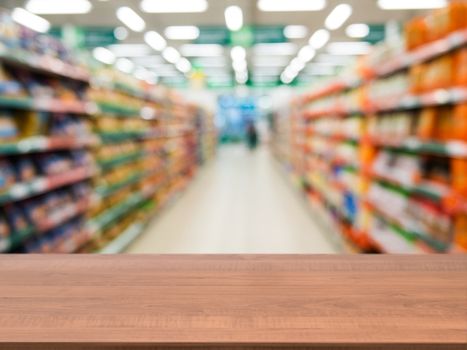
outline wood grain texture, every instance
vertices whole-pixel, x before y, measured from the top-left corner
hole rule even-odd
[[[0,257],[0,349],[162,349],[175,347],[186,349],[287,349],[291,348],[316,349],[467,349],[467,257],[440,255],[433,256],[367,255],[338,256],[314,255],[119,255],[109,256],[87,255],[23,255]]]

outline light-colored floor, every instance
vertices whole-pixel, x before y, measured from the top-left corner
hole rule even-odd
[[[175,204],[166,210],[150,225],[146,231],[126,252],[133,253],[336,253],[335,249],[324,236],[325,235],[313,221],[310,214],[284,178],[267,148],[263,147],[252,153],[245,149],[244,145],[221,147],[215,160],[199,173],[197,177]]]

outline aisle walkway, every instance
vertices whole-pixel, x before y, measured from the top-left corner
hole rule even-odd
[[[151,224],[145,234],[128,249],[128,253],[332,253],[336,250],[326,239],[312,220],[304,205],[286,182],[266,147],[250,154],[243,146],[229,146],[220,149],[216,159],[198,174],[197,178],[177,202]]]

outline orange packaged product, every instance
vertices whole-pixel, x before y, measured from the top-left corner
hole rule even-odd
[[[455,55],[455,85],[458,86],[467,86],[467,48],[461,48],[463,49],[459,49]]]
[[[410,90],[409,90],[411,93],[416,94],[421,93],[423,90],[423,80],[426,73],[426,71],[427,65],[419,64],[411,67],[409,72]]]
[[[421,45],[425,44],[428,40],[428,29],[426,20],[422,17],[416,17],[408,22],[405,27],[406,47],[409,51],[414,49]]]
[[[433,14],[427,17],[428,33],[428,40],[432,41],[435,40],[440,39],[455,31],[465,28],[467,24],[466,20],[467,12],[467,5],[465,1],[454,1],[446,7],[433,12]]]
[[[425,91],[429,91],[434,89],[447,88],[454,86],[454,77],[455,73],[454,68],[454,55],[450,54],[447,54],[436,59],[429,63],[423,78],[421,90]]]
[[[467,160],[463,159],[451,159],[452,175],[451,179],[452,183],[452,186],[455,192],[465,198],[467,198]]]
[[[467,250],[467,216],[465,215],[460,215],[455,219],[454,232],[454,240],[455,244],[456,244],[466,250]]]
[[[453,122],[455,126],[454,133],[454,139],[465,141],[467,142],[467,103],[457,105],[454,109],[454,120]]]
[[[435,133],[436,115],[436,108],[426,108],[421,111],[418,122],[417,129],[417,137],[423,140],[429,140],[433,139]]]
[[[454,114],[454,110],[450,107],[438,107],[437,110],[436,124],[435,133],[435,139],[442,141],[449,141],[454,139],[456,134],[456,128]]]

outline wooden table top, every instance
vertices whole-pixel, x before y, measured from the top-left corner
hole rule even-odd
[[[419,256],[379,255],[108,255],[32,255],[10,256],[0,256],[0,349],[124,349],[143,348],[160,349],[171,346],[189,349],[196,345],[204,349],[251,348],[274,345],[276,349],[298,346],[311,349],[467,349],[467,257],[441,255]]]

